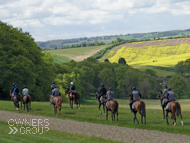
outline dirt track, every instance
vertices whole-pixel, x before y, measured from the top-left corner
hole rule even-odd
[[[167,143],[190,143],[190,136],[167,133],[165,133],[156,131],[152,131],[139,129],[135,129],[123,127],[106,125],[92,123],[82,122],[70,120],[66,120],[60,119],[41,116],[37,116],[25,114],[6,111],[4,111],[0,110],[0,121],[8,122],[11,119],[25,119],[28,121],[31,119],[40,119],[44,120],[47,119],[49,120],[49,129],[59,131],[89,136],[99,137],[111,140],[116,141],[135,143],[135,142],[148,143],[162,142]]]

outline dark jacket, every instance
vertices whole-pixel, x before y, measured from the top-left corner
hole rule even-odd
[[[75,86],[74,85],[70,87],[71,88],[69,89],[74,91],[75,90]]]
[[[135,90],[132,92],[131,99],[134,101],[139,100],[139,96],[141,99],[141,95],[139,91]]]
[[[102,87],[100,90],[100,96],[106,95],[107,91],[105,87]]]
[[[173,91],[169,91],[167,97],[168,100],[171,101],[175,101],[175,95]]]

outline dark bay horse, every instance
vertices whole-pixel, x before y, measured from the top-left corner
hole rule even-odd
[[[168,110],[170,111],[166,111],[166,119],[167,125],[169,125],[168,120],[168,113],[171,112],[172,113],[172,117],[171,117],[173,120],[173,126],[175,126],[176,125],[176,116],[178,117],[180,116],[181,120],[182,127],[183,125],[183,124],[181,112],[181,107],[179,103],[180,102],[175,101],[171,101],[173,102],[170,102]],[[175,113],[176,115],[175,117]]]
[[[25,104],[27,108],[27,113],[30,109],[31,112],[31,96],[29,95],[25,95],[23,98],[24,110],[25,112]]]
[[[112,118],[112,122],[114,120],[115,122],[115,112],[117,115],[117,122],[118,120],[118,111],[119,103],[115,100],[110,100],[107,105],[106,114],[106,120],[108,120],[108,111],[111,111],[112,115],[111,113]],[[101,98],[101,102],[103,105],[106,100],[105,98]]]
[[[54,109],[54,113],[57,114],[57,107],[59,110],[59,114],[61,114],[61,108],[63,100],[62,100],[61,96],[56,96],[54,99],[52,105],[53,103]],[[51,100],[53,96],[50,96],[49,101],[50,99],[50,104],[51,102]]]
[[[69,88],[66,88],[65,90],[65,94],[66,96],[69,92],[70,96],[69,94],[70,99],[69,97],[70,102],[70,106],[73,110],[73,101],[74,99],[76,106],[77,104],[77,110],[78,108],[78,104],[79,106],[79,110],[80,108],[80,94],[78,92],[74,91],[73,90],[71,94]],[[78,100],[78,101],[77,102],[77,100]]]
[[[157,96],[157,98],[161,99],[164,97],[162,92],[163,91],[159,90]],[[165,119],[165,113],[164,108],[165,108],[163,104],[162,105],[163,115],[163,119]],[[165,102],[169,99],[165,98],[162,100],[165,100]]]
[[[13,100],[14,106],[18,111],[19,109],[19,100],[21,104],[21,110],[22,108],[22,95],[21,94],[13,96],[15,95],[11,94],[10,93],[11,98],[12,102]]]
[[[105,114],[105,107],[104,103],[101,103],[100,99],[99,101],[100,97],[99,99],[98,96],[99,98],[99,92],[97,91],[95,91],[95,96],[96,100],[98,98],[98,99],[99,105],[99,111],[101,115],[102,113],[101,108],[100,110],[101,105],[103,105],[103,110]],[[105,98],[105,97],[104,96],[104,98]]]
[[[135,124],[135,119],[139,125],[139,122],[136,116],[137,111],[141,116],[141,122],[143,125],[143,116],[144,118],[144,124],[146,124],[146,113],[145,102],[141,100],[137,100],[135,103],[135,106],[133,114],[134,116],[134,122]],[[129,100],[131,103],[131,96],[129,96]]]

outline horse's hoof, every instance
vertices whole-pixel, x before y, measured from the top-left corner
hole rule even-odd
[[[175,122],[173,126],[176,126],[176,124]]]
[[[79,108],[80,110],[80,107]]]

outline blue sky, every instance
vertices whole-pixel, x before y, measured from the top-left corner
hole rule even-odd
[[[100,36],[107,35],[123,34],[134,33],[140,33],[160,31],[174,30],[179,29],[190,29],[190,1],[180,0],[30,0],[0,0],[0,20],[16,27],[21,27],[25,31],[29,32],[34,37],[35,41],[44,41],[56,39],[66,39],[82,37]]]

